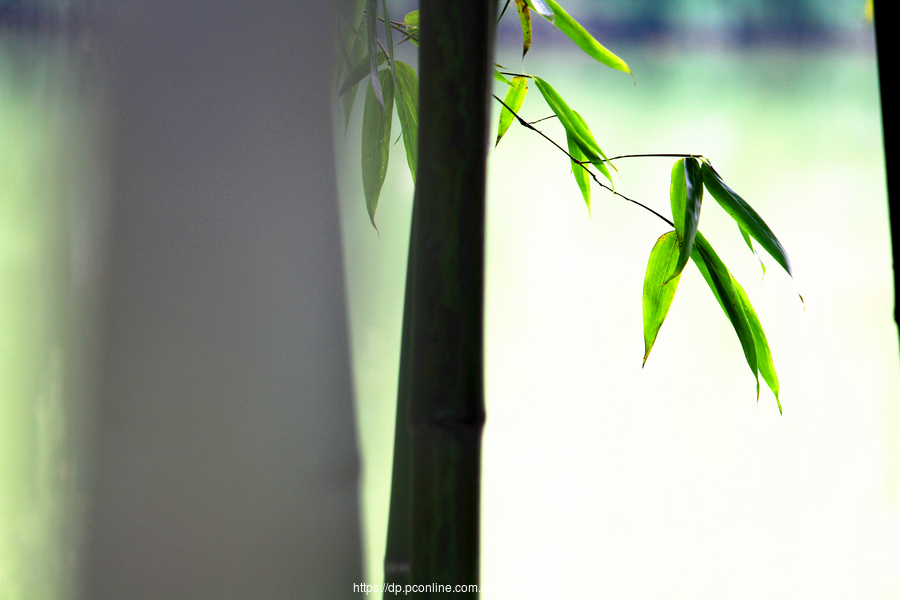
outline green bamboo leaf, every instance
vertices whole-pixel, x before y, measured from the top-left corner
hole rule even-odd
[[[512,85],[512,82],[508,79],[495,67],[493,75],[494,79],[507,85]]]
[[[380,83],[383,94],[384,110],[376,97],[372,80],[368,83],[364,107],[362,134],[362,177],[367,209],[373,226],[375,226],[374,216],[385,177],[389,158],[391,125],[393,113],[393,79],[388,69],[383,69],[375,79]]]
[[[419,10],[415,10],[407,13],[404,18],[403,23],[407,28],[419,25]]]
[[[742,227],[738,226],[741,234],[746,244],[756,257],[760,264],[764,278],[766,271],[766,267],[764,262],[762,258],[757,251],[753,245],[752,240],[749,235]]]
[[[411,42],[415,45],[419,46],[418,36],[419,28],[419,12],[417,9],[406,14],[404,18],[403,24],[406,30],[406,34]]]
[[[339,96],[343,96],[349,92],[355,91],[355,87],[361,80],[371,74],[369,54],[364,54],[358,58],[356,63],[348,73],[340,87],[338,93]],[[379,53],[376,59],[377,65],[380,66],[386,62],[384,55]],[[365,36],[361,39],[365,40]]]
[[[701,167],[704,185],[709,192],[742,229],[760,244],[785,270],[789,275],[793,276],[789,259],[781,243],[763,220],[750,205],[745,202],[739,195],[726,185],[719,175],[710,164],[704,162]]]
[[[674,273],[680,246],[678,236],[675,231],[670,231],[659,238],[651,251],[644,280],[642,301],[645,350],[642,369],[645,364],[673,300],[681,274]]]
[[[775,397],[780,415],[782,411],[779,396],[779,383],[767,339],[758,317],[745,291],[732,276],[732,284],[737,293],[748,321],[753,338],[756,351],[759,372]],[[759,394],[757,390],[757,401]]]
[[[576,161],[583,162],[587,160],[577,143],[568,131],[566,133],[568,148],[573,176],[582,194],[590,214],[591,210],[591,198],[590,181],[591,177],[586,167]]]
[[[384,103],[382,86],[378,76],[377,22],[377,0],[366,0],[367,41],[369,60],[369,73],[371,77],[370,84],[373,90],[374,97],[384,113]]]
[[[568,133],[570,133],[587,159],[601,171],[612,183],[612,179],[606,165],[606,156],[600,148],[583,119],[573,111],[551,85],[539,77],[534,77],[535,84],[547,103],[556,115]]]
[[[338,93],[346,133],[349,123],[350,115],[357,96],[358,83],[368,72],[368,58],[365,54],[366,50],[365,24],[360,23],[349,52],[345,57],[352,63],[346,66],[338,80],[340,84]]]
[[[538,12],[553,22],[567,36],[588,55],[606,66],[631,74],[630,68],[623,60],[600,44],[587,30],[564,10],[553,0],[542,0],[551,11],[553,15],[552,19],[542,12]]]
[[[698,231],[696,236],[691,258],[697,266],[732,325],[740,341],[747,363],[756,380],[757,398],[759,397],[759,365],[755,337],[740,295],[735,286],[736,282],[724,264],[702,234]]]
[[[392,27],[390,25],[391,22],[388,11],[387,0],[382,0],[383,19],[385,34],[387,45],[387,51],[395,87],[396,89],[396,77],[394,56],[393,33]]]
[[[677,160],[673,167],[671,175],[670,194],[670,201],[675,228],[681,248],[677,264],[672,276],[680,275],[690,256],[698,227],[703,193],[702,178],[699,165],[696,159],[692,157]]]
[[[414,184],[416,179],[417,161],[418,113],[418,80],[414,69],[409,65],[398,60],[395,66],[397,111],[399,116],[408,165]]]
[[[523,37],[523,57],[526,55],[530,47],[532,38],[532,28],[530,10],[525,0],[515,0],[515,2],[521,25]]]
[[[513,112],[518,113],[524,101],[527,91],[527,78],[518,76],[513,78],[504,100],[505,106],[501,110],[497,138],[496,136],[495,147],[506,132],[515,118]],[[512,113],[509,109],[512,109]]]

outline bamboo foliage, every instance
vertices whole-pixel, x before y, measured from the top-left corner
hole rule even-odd
[[[387,1],[353,0],[340,26],[342,56],[335,85],[346,125],[358,84],[369,77],[363,116],[363,180],[367,211],[373,225],[393,139],[390,124],[396,106],[409,171],[416,186],[407,275],[385,579],[388,584],[478,584],[479,485],[481,432],[485,417],[482,386],[482,334],[485,156],[488,146],[487,103],[491,96],[502,106],[493,145],[496,149],[514,122],[539,135],[565,155],[580,194],[591,213],[591,183],[651,213],[672,228],[657,239],[647,263],[642,298],[645,365],[675,298],[678,284],[689,262],[694,263],[732,326],[755,381],[758,401],[761,375],[782,411],[777,374],[763,327],[747,295],[698,228],[705,192],[733,218],[744,241],[766,270],[753,242],[766,251],[792,278],[792,266],[782,244],[756,210],[726,183],[707,157],[690,153],[607,156],[586,121],[547,80],[532,74],[507,72],[493,61],[494,2],[422,0],[421,7],[395,22],[389,18]],[[628,64],[605,47],[554,0],[515,0],[515,16],[521,25],[523,57],[532,46],[532,14],[548,20],[590,58],[610,68],[631,74]],[[675,157],[669,189],[670,218],[649,205],[620,194],[614,184],[615,161],[639,157]],[[529,79],[566,133],[565,148],[518,114],[528,96]],[[395,38],[419,46],[419,73],[394,57]],[[491,85],[506,86],[503,99],[491,93]],[[506,1],[499,17],[503,17],[512,0]]]

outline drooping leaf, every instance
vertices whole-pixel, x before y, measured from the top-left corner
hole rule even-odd
[[[377,101],[383,112],[385,108],[381,83],[378,76],[378,62],[377,33],[377,0],[366,0],[367,39],[369,63],[369,69],[371,78],[370,83],[373,89],[374,97]]]
[[[499,122],[498,132],[495,143],[495,147],[511,125],[515,117],[509,108],[517,114],[523,103],[527,92],[527,78],[518,76],[513,78],[504,100],[505,106],[501,110]]]
[[[532,33],[530,10],[525,0],[515,0],[515,2],[521,25],[523,37],[523,58],[527,53],[531,45]]]
[[[393,33],[390,21],[387,3],[387,0],[382,0],[382,5],[385,35],[387,44],[387,50],[393,79],[396,87],[396,76],[394,60]]]
[[[571,134],[586,158],[600,170],[612,183],[612,179],[606,166],[606,156],[600,148],[583,119],[573,111],[551,85],[539,77],[534,77],[535,84],[547,103],[557,116],[567,132]]]
[[[360,56],[352,69],[347,74],[338,92],[340,97],[355,89],[355,87],[360,81],[371,73],[369,55],[365,54]],[[379,66],[385,63],[386,59],[379,51],[376,61]]]
[[[587,160],[574,138],[567,130],[566,132],[567,142],[573,176],[582,194],[588,209],[590,216],[591,208],[591,198],[590,181],[591,177],[586,167],[575,161],[585,161]]]
[[[573,18],[553,0],[542,0],[542,4],[552,12],[552,18],[537,8],[537,2],[530,0],[536,11],[543,16],[554,22],[556,26],[587,54],[599,62],[611,68],[631,74],[630,68],[623,60],[600,44],[584,27]]]
[[[757,399],[759,395],[759,371],[757,351],[753,332],[741,298],[735,286],[736,282],[724,264],[701,233],[697,232],[691,258],[697,266],[732,325],[740,341],[748,365],[756,380]]]
[[[661,327],[667,315],[676,291],[680,276],[674,272],[680,247],[678,236],[675,231],[670,231],[659,238],[651,251],[644,280],[642,300],[645,350],[642,367],[646,362]]]
[[[690,257],[698,227],[703,193],[702,178],[699,165],[696,159],[692,157],[679,159],[672,168],[670,190],[670,201],[675,229],[679,237],[680,251],[678,261],[672,276],[680,275]]]
[[[612,189],[615,189],[614,183],[607,165],[611,167],[618,172],[614,164],[605,160],[607,158],[597,145],[597,149],[604,160],[598,161],[595,165],[598,169],[610,182]],[[573,110],[572,113],[578,126],[587,132],[590,140],[595,140],[595,139],[589,127],[583,117],[577,111]],[[596,145],[596,141],[592,142]]]
[[[508,79],[495,67],[493,71],[493,78],[496,80],[506,84],[507,85],[512,85],[512,82]]]
[[[778,405],[779,413],[783,413],[779,397],[779,383],[767,339],[758,317],[744,290],[732,275],[732,285],[737,292],[753,336],[756,351],[758,368],[760,373],[775,397]],[[759,392],[756,394],[758,400]]]
[[[417,161],[418,115],[418,80],[414,69],[409,65],[401,61],[396,61],[396,92],[397,110],[401,126],[403,140],[408,164],[414,184],[416,179]]]
[[[362,177],[367,209],[371,223],[375,226],[374,217],[387,168],[391,141],[390,137],[393,112],[393,79],[389,69],[383,69],[375,79],[382,85],[384,109],[375,96],[372,80],[368,83],[364,108],[362,134]]]
[[[346,55],[346,62],[338,77],[340,104],[344,122],[345,133],[348,127],[350,115],[357,95],[358,83],[368,72],[368,59],[365,55],[366,43],[365,24],[360,23],[353,37],[353,41],[349,51]]]
[[[752,240],[749,235],[742,227],[738,226],[743,239],[749,248],[751,250],[758,260],[762,270],[763,276],[764,278],[766,271],[766,267],[764,262],[762,258],[756,250],[753,245]]]
[[[704,184],[706,188],[716,200],[747,234],[757,241],[786,271],[789,275],[793,276],[789,259],[781,243],[756,211],[724,182],[717,172],[707,162],[703,162],[701,168]]]

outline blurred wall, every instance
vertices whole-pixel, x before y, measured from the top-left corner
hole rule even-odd
[[[352,582],[361,580],[356,449],[328,91],[330,2],[216,2],[107,2],[95,4],[109,102],[112,205],[97,427],[96,480],[88,543],[86,597],[92,600],[119,599],[338,598],[352,595]]]

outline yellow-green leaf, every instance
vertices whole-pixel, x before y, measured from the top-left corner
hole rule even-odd
[[[758,317],[745,291],[732,276],[732,284],[738,295],[748,322],[754,341],[759,372],[774,395],[778,405],[779,413],[783,412],[779,397],[779,383],[767,339]],[[757,389],[757,400],[760,392]]]
[[[680,247],[676,231],[670,231],[659,238],[651,251],[644,280],[642,299],[645,351],[642,364],[645,364],[670,307],[676,291],[680,276],[674,272]]]
[[[530,10],[525,0],[515,0],[515,2],[521,25],[523,37],[523,53],[523,58],[530,48],[532,37],[532,30]]]
[[[499,122],[498,132],[495,143],[495,147],[506,132],[515,118],[513,112],[517,113],[521,107],[527,93],[527,77],[515,76],[512,80],[504,100],[505,106],[501,110]]]
[[[579,163],[587,160],[577,143],[568,131],[566,133],[568,149],[571,165],[573,175],[578,186],[581,191],[589,212],[591,211],[591,196],[590,183],[591,177],[585,165]]]
[[[539,77],[534,77],[535,84],[547,103],[557,116],[568,133],[570,133],[587,159],[601,171],[612,183],[612,179],[606,165],[606,156],[597,143],[583,119],[573,111],[551,85]]]
[[[759,362],[754,333],[737,283],[727,268],[701,233],[697,232],[691,258],[697,266],[732,325],[740,341],[748,365],[756,380],[757,399],[759,395]]]
[[[542,0],[553,13],[553,21],[557,27],[587,54],[599,62],[612,68],[631,74],[630,68],[623,60],[600,44],[586,29],[566,12],[553,0]],[[546,14],[540,13],[548,18]]]
[[[374,216],[385,177],[389,158],[391,125],[393,114],[393,79],[389,69],[382,69],[375,80],[380,83],[382,91],[383,109],[375,94],[372,80],[368,83],[364,107],[362,134],[362,175],[364,192],[368,213],[373,226],[375,226]]]

